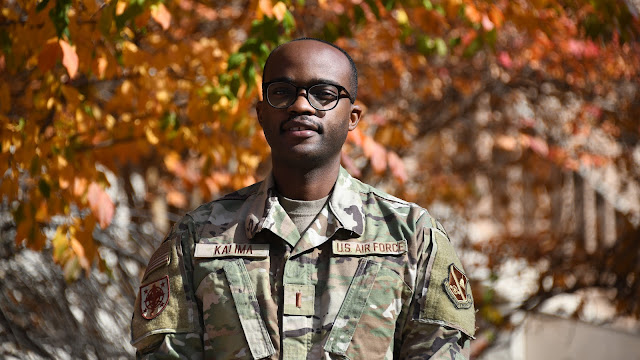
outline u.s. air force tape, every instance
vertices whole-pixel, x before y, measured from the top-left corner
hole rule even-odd
[[[205,258],[228,257],[234,256],[245,257],[269,257],[269,244],[238,244],[234,243],[230,244],[208,244],[198,243],[195,247],[195,251],[194,258]]]
[[[333,253],[339,255],[365,255],[374,254],[395,255],[404,254],[407,250],[407,244],[406,239],[402,241],[386,242],[357,242],[335,241],[332,242]]]

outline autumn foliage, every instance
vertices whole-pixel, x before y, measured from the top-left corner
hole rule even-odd
[[[639,23],[634,1],[586,0],[473,1],[469,0],[362,0],[275,1],[267,0],[212,1],[98,0],[9,0],[2,2],[0,20],[0,69],[1,193],[12,214],[16,227],[16,244],[38,250],[49,247],[70,281],[97,266],[105,268],[93,232],[110,227],[119,201],[109,191],[114,177],[130,190],[133,174],[159,173],[156,183],[146,188],[146,202],[162,196],[177,213],[194,206],[193,197],[207,200],[257,181],[268,167],[269,149],[255,118],[254,103],[261,95],[261,69],[270,51],[281,42],[306,35],[334,41],[351,53],[360,70],[359,102],[366,110],[363,124],[349,135],[341,162],[352,174],[383,184],[388,182],[398,195],[426,206],[440,198],[457,209],[466,209],[474,195],[472,181],[459,174],[471,173],[479,163],[471,161],[459,169],[451,162],[474,152],[464,141],[452,141],[446,128],[452,119],[463,117],[487,94],[494,94],[488,102],[494,108],[519,99],[495,95],[531,83],[546,83],[560,91],[569,91],[585,99],[575,117],[555,124],[525,111],[514,116],[489,114],[495,126],[484,123],[493,150],[510,154],[521,152],[535,155],[528,169],[552,166],[569,171],[612,164],[631,169],[634,160],[627,152],[604,156],[584,142],[571,141],[596,129],[629,148],[638,143],[638,95],[610,109],[593,100],[615,94],[621,84],[638,84],[640,68]],[[411,150],[429,134],[436,134],[418,156]],[[408,156],[415,164],[407,166]]]

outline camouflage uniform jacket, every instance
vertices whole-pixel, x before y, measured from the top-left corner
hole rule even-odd
[[[330,199],[302,237],[277,200],[272,177],[202,206],[185,216],[173,229],[152,257],[143,277],[132,320],[132,342],[141,358],[242,359],[468,359],[470,338],[474,335],[475,321],[471,290],[461,265],[443,228],[423,208],[388,195],[353,178],[342,167]]]

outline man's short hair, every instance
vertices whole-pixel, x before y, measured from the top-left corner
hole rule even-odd
[[[317,41],[328,45],[338,50],[345,55],[349,62],[351,70],[350,79],[350,93],[354,102],[357,96],[358,78],[358,74],[356,66],[353,60],[349,54],[345,50],[338,46],[330,42],[321,39],[309,37],[301,37],[279,45],[269,54],[265,63],[263,70],[263,74],[265,73],[270,60],[272,55],[282,46],[286,44],[298,41],[307,40]],[[263,78],[263,85],[264,83],[264,76]]]

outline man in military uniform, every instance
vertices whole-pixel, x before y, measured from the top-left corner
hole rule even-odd
[[[349,55],[337,46],[315,39],[298,39],[274,49],[264,68],[263,100],[257,103],[257,116],[272,151],[273,171],[265,180],[201,206],[177,223],[151,259],[143,277],[132,320],[132,342],[141,358],[241,359],[468,359],[475,328],[473,300],[467,277],[443,227],[422,208],[389,195],[353,178],[340,165],[340,153],[348,132],[356,128],[363,110],[356,104],[357,71]]]

